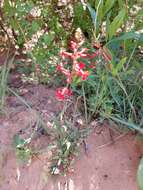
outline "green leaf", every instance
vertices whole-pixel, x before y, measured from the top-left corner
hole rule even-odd
[[[10,22],[11,25],[14,30],[18,30],[19,29],[17,23],[14,19],[11,19]]]
[[[43,39],[45,43],[45,44],[50,45],[52,41],[53,41],[55,37],[55,33],[53,32],[51,32],[43,35]]]
[[[31,27],[32,34],[33,33],[37,32],[40,28],[40,26],[38,22],[34,21],[33,21]]]
[[[118,107],[120,107],[120,102],[118,96],[118,90],[114,89],[113,91],[114,86],[113,88],[114,84],[113,83],[113,78],[110,77],[107,81],[107,83],[109,87],[110,93],[114,101],[117,103]]]
[[[10,17],[14,16],[15,12],[15,9],[10,5],[10,1],[9,0],[5,0],[4,3],[3,9],[5,14],[7,14],[8,17]]]
[[[124,59],[123,57],[114,69],[113,69],[112,73],[115,77],[117,75],[119,71],[124,67],[122,66],[126,63],[126,59],[127,59],[125,56]]]
[[[143,17],[143,10],[142,9],[138,12],[137,16],[138,20],[140,17]]]
[[[120,9],[123,8],[124,3],[123,0],[118,0],[118,2]]]
[[[107,14],[106,19],[106,42],[108,40],[108,36],[109,32],[110,21],[111,11]]]
[[[98,16],[98,21],[101,22],[104,16],[104,9],[103,11],[104,7],[103,0],[102,0],[100,6],[99,7],[98,14],[97,18]]]
[[[95,3],[96,15],[97,13],[96,17],[97,15],[97,29],[101,23],[102,20],[104,16],[104,10],[103,12],[104,6],[104,1],[102,0],[97,0]]]
[[[19,148],[25,145],[25,140],[21,138],[20,137],[19,135],[15,135],[13,140],[14,142],[14,146],[17,148]]]
[[[137,178],[139,186],[139,190],[143,190],[143,158],[142,158],[139,164],[137,174]]]
[[[120,28],[120,27],[123,23],[126,13],[125,9],[122,9],[119,13],[114,19],[110,25],[109,28],[109,32],[108,36],[109,34],[109,39],[110,39],[115,35],[118,28]]]
[[[108,44],[114,42],[118,41],[122,41],[126,40],[133,39],[141,41],[143,41],[143,34],[138,32],[128,32],[124,34],[109,41]],[[107,44],[106,45],[107,47]]]
[[[113,7],[116,1],[117,0],[106,0],[104,7],[104,15]]]
[[[95,24],[96,18],[96,14],[95,9],[93,9],[89,3],[87,3],[87,7],[90,13],[92,20],[92,21],[95,26],[96,22]]]

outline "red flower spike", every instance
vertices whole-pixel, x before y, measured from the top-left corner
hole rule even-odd
[[[82,80],[86,80],[90,73],[86,70],[84,71],[83,69],[87,66],[82,62],[78,62],[77,59],[80,58],[85,58],[89,60],[98,56],[102,54],[103,57],[106,61],[108,58],[108,61],[111,60],[110,52],[109,54],[106,49],[103,51],[99,48],[96,49],[96,52],[92,52],[90,53],[86,52],[90,49],[84,48],[82,48],[82,49],[78,51],[78,49],[82,44],[74,42],[76,41],[71,41],[70,44],[70,48],[72,51],[72,53],[64,51],[61,51],[60,54],[61,58],[65,60],[57,66],[57,70],[64,74],[66,76],[66,80],[67,84],[71,84],[72,80],[76,73],[77,77],[81,77]],[[71,89],[69,89],[65,87],[66,88],[61,88],[57,89],[56,94],[57,99],[59,100],[63,100],[66,98],[67,98],[72,95],[72,93]],[[67,58],[71,59],[72,63],[71,67],[69,67],[69,69],[64,68],[65,63],[68,67],[68,63],[65,58]],[[97,63],[96,62],[92,63],[91,61],[91,65],[90,63],[89,68],[95,68]]]

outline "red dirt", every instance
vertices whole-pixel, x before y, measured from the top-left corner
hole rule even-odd
[[[98,135],[95,130],[86,141],[88,149],[87,155],[85,152],[83,147],[81,147],[81,152],[74,164],[74,172],[63,177],[51,177],[48,172],[49,170],[49,159],[51,155],[51,152],[45,152],[39,155],[38,158],[33,158],[32,162],[29,166],[17,164],[14,150],[12,144],[13,136],[21,129],[25,128],[29,123],[34,124],[36,117],[36,110],[40,110],[43,114],[47,121],[50,121],[51,117],[61,111],[61,103],[56,102],[54,96],[54,91],[42,86],[40,86],[27,88],[23,96],[32,106],[33,110],[29,110],[16,98],[12,96],[7,99],[8,104],[6,110],[8,116],[0,116],[0,171],[1,169],[0,178],[0,190],[106,190],[137,190],[136,175],[137,168],[142,151],[139,144],[135,138],[135,136],[131,134],[122,135],[120,138],[115,135],[113,136],[115,141],[113,144],[111,141],[108,126],[104,125],[102,132]],[[42,142],[40,137],[36,142],[38,146],[41,141],[45,147],[49,139],[46,137],[42,137]],[[94,130],[99,129],[96,126]]]

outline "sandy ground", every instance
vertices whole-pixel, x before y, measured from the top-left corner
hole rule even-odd
[[[0,116],[0,186],[0,190],[137,190],[136,175],[137,168],[142,151],[139,139],[132,134],[121,134],[120,136],[114,135],[114,142],[111,141],[109,130],[107,125],[103,126],[101,134],[95,130],[100,130],[100,127],[95,128],[86,141],[88,150],[85,154],[85,149],[81,145],[81,151],[79,155],[76,159],[73,167],[74,171],[62,177],[50,176],[48,172],[49,164],[49,152],[45,152],[39,155],[38,158],[33,158],[32,162],[29,166],[17,164],[15,153],[12,145],[13,137],[19,130],[25,128],[29,122],[34,122],[35,118],[35,110],[39,110],[45,114],[47,121],[50,120],[53,115],[61,111],[62,105],[54,100],[54,91],[42,86],[38,86],[24,91],[24,98],[29,101],[33,109],[34,110],[29,110],[16,98],[12,96],[8,98],[8,106],[6,110],[6,116]],[[47,137],[44,137],[44,142],[43,146],[48,143]]]

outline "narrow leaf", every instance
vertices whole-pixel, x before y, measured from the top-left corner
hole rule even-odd
[[[90,13],[92,20],[92,21],[95,26],[96,22],[95,24],[96,18],[96,13],[95,9],[93,9],[89,3],[87,3],[87,7]]]
[[[113,7],[116,1],[117,0],[106,0],[104,8],[104,15]]]
[[[109,34],[109,39],[110,39],[115,35],[118,28],[120,28],[120,27],[123,23],[126,13],[125,9],[122,9],[119,13],[114,19],[110,25],[109,28],[109,32],[108,36]]]
[[[126,62],[126,57],[124,58],[122,58],[115,68],[114,68],[112,73],[115,77],[118,73],[119,72],[120,72]]]

